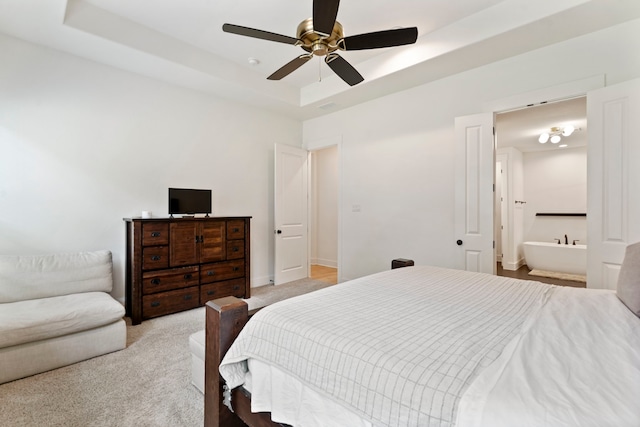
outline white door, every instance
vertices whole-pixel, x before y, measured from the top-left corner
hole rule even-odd
[[[588,214],[587,219],[588,247],[587,288],[616,289],[619,269],[623,259],[626,245],[640,241],[640,139],[640,78],[631,81],[593,91],[587,93],[588,151]]]
[[[455,242],[457,246],[456,261],[456,268],[463,270],[495,274],[496,267],[493,242],[494,228],[494,169],[495,165],[493,128],[494,124],[493,112],[455,118],[456,141],[455,202]]]
[[[274,283],[277,285],[308,277],[308,177],[307,164],[308,154],[306,150],[289,146],[276,144],[275,149],[274,176],[275,188],[274,194],[275,252],[275,272]]]

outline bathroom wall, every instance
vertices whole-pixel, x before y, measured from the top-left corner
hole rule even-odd
[[[587,244],[587,226],[586,217],[546,217],[536,216],[536,213],[586,213],[587,207],[587,147],[556,149],[549,151],[523,153],[524,197],[523,213],[524,241],[539,241],[552,242],[557,238],[561,239],[563,244],[565,233],[570,244],[576,239],[582,244]]]
[[[506,206],[503,210],[504,216],[501,221],[504,227],[501,231],[502,245],[502,255],[501,264],[504,269],[515,271],[524,264],[524,256],[522,245],[524,241],[523,232],[524,228],[523,223],[523,204],[518,202],[526,200],[524,193],[523,153],[513,147],[497,149],[497,158],[501,159],[502,178],[501,193],[502,203]]]

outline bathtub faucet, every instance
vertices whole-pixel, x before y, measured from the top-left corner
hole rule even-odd
[[[553,240],[556,240],[559,245],[561,243],[561,239],[556,238]]]
[[[564,235],[565,241],[565,245],[568,245],[568,239],[567,234]]]

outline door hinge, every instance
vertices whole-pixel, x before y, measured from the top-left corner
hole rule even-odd
[[[493,242],[493,249],[495,249],[495,239]]]

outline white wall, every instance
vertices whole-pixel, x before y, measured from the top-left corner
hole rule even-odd
[[[252,284],[266,284],[273,268],[273,143],[299,146],[303,135],[305,143],[324,140],[341,140],[341,281],[389,268],[392,258],[412,258],[419,264],[454,266],[455,240],[453,229],[454,117],[482,112],[487,102],[604,73],[610,85],[640,76],[640,20],[634,21],[449,77],[303,123],[303,131],[298,122],[207,95],[169,85],[0,35],[0,253],[47,253],[57,251],[108,249],[114,253],[116,286],[113,295],[122,300],[124,293],[124,217],[137,214],[143,209],[166,213],[166,188],[172,185],[214,189],[214,212],[219,215],[252,215]]]
[[[521,266],[525,264],[522,244],[524,241],[524,210],[526,199],[524,192],[524,188],[523,153],[512,147],[498,149],[496,153],[503,159],[502,168],[504,172],[503,176],[504,180],[503,193],[506,215],[506,219],[502,221],[505,225],[505,230],[503,230],[505,244],[502,250],[502,265],[505,270],[518,270]]]
[[[398,257],[412,258],[418,263],[453,267],[455,254],[453,181],[454,177],[454,117],[482,112],[484,105],[500,99],[597,75],[606,75],[608,85],[640,76],[640,21],[636,20],[602,31],[580,37],[392,95],[322,117],[304,122],[304,142],[341,137],[341,187],[342,193],[341,280],[352,278],[387,269],[392,259]],[[361,205],[361,212],[352,212],[352,205]]]
[[[337,268],[338,252],[338,152],[337,145],[326,148],[312,152],[312,167],[313,175],[312,179],[313,185],[312,191],[313,199],[312,210],[311,263]]]
[[[107,249],[113,251],[115,280],[113,295],[122,301],[124,296],[125,225],[122,218],[139,215],[142,210],[150,210],[159,215],[167,216],[167,187],[212,188],[214,215],[251,215],[251,280],[253,286],[266,284],[273,275],[273,143],[301,146],[301,124],[293,120],[105,66],[11,38],[0,36],[0,233],[0,254],[34,254],[64,251]]]
[[[587,213],[587,146],[578,148],[524,153],[524,199],[527,203],[524,208],[524,241],[534,241],[553,242],[558,237],[564,244],[564,234],[568,236],[569,243],[579,239],[581,244],[587,244],[587,224],[586,217],[548,217],[536,216],[537,212],[566,213]]]

